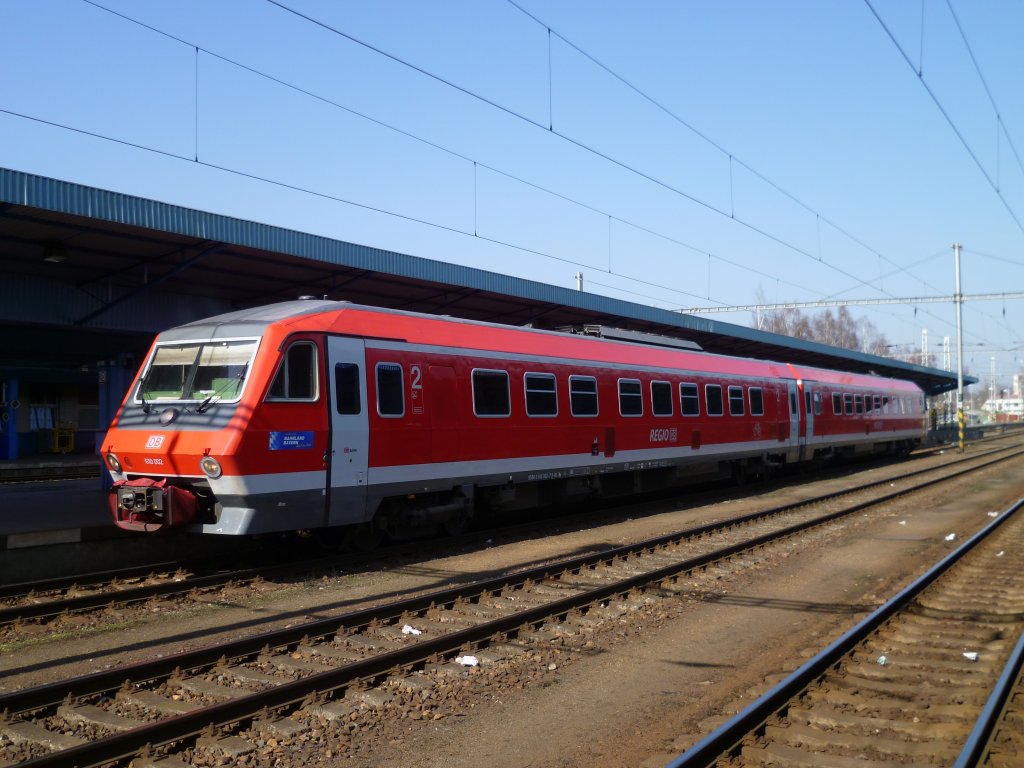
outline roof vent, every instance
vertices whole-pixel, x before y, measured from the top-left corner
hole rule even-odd
[[[584,325],[580,327],[565,327],[557,330],[578,335],[590,336],[650,346],[658,346],[697,351],[703,351],[702,347],[695,342],[683,339],[661,335],[599,325]]]

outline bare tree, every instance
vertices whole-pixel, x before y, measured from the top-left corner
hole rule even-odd
[[[799,309],[791,308],[754,311],[754,324],[757,329],[792,337],[816,341],[833,346],[882,356],[887,353],[889,345],[886,337],[866,318],[855,319],[845,306],[839,306],[834,313],[828,308],[808,319]],[[756,295],[756,302],[761,305],[768,304],[763,289],[759,286]]]

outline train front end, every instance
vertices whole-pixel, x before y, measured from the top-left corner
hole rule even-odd
[[[235,454],[251,410],[245,399],[261,337],[253,335],[224,336],[224,325],[215,329],[204,328],[201,336],[190,338],[189,326],[160,334],[104,440],[101,453],[114,481],[108,499],[114,523],[122,529],[151,532],[173,527],[215,522],[220,511],[218,507],[235,473]]]

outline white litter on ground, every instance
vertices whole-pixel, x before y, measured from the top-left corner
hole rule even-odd
[[[953,533],[949,533],[945,538],[946,541],[951,541],[955,540],[957,534]]]
[[[477,657],[469,655],[465,656],[456,657],[455,661],[459,664],[465,666],[470,667],[474,667],[479,665],[479,661]]]
[[[975,662],[978,657],[978,652],[964,652],[962,655],[970,661]]]
[[[402,635],[418,635],[422,634],[422,630],[417,629],[407,624],[402,627]]]

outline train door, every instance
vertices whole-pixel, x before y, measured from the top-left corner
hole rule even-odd
[[[817,396],[818,402],[820,402],[820,394],[816,392],[813,382],[807,382],[805,381],[803,385],[804,395],[804,404],[806,416],[805,433],[805,443],[810,442],[814,434],[814,403]]]
[[[801,429],[798,383],[790,379],[787,383],[788,391],[788,405],[790,422],[789,435],[789,449],[787,457],[787,461],[793,462],[801,460],[802,456],[803,440]]]
[[[364,522],[366,515],[366,493],[369,437],[365,349],[364,340],[342,337],[329,337],[327,342],[328,376],[331,397],[329,404],[331,435],[329,447],[327,487],[328,507],[328,526]]]
[[[427,369],[427,394],[429,398],[428,408],[431,428],[431,461],[437,463],[455,461],[460,458],[459,449],[462,439],[459,430],[458,387],[454,368],[447,366],[431,366]]]

